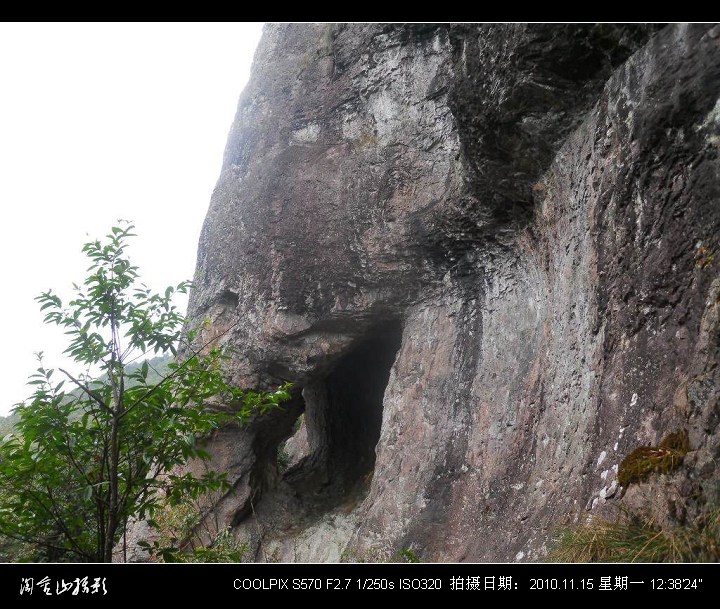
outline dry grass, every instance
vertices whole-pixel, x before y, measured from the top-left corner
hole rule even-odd
[[[720,507],[696,520],[692,525],[665,530],[648,521],[635,516],[624,515],[615,522],[597,519],[585,525],[563,529],[558,536],[556,548],[550,553],[549,560],[558,562],[720,562]]]

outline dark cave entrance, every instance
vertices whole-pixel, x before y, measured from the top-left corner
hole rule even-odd
[[[308,446],[306,456],[284,473],[283,479],[309,507],[328,509],[352,496],[360,497],[367,489],[375,463],[375,449],[380,436],[383,413],[383,397],[389,380],[390,372],[400,346],[402,330],[400,322],[383,323],[339,359],[325,377],[304,387],[302,394],[304,405],[304,423]]]

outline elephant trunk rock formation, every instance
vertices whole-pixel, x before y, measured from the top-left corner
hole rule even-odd
[[[562,25],[357,25],[266,25],[250,81],[242,95],[200,241],[189,319],[236,350],[228,369],[241,387],[266,388],[290,380],[297,395],[285,409],[257,417],[244,429],[225,429],[209,440],[213,466],[228,473],[235,490],[216,500],[209,516],[249,546],[256,560],[388,560],[406,547],[426,561],[498,561],[542,559],[556,527],[620,505],[650,503],[658,518],[681,522],[720,500],[716,462],[720,454],[719,360],[720,258],[711,260],[720,247],[720,28],[716,26]],[[620,490],[616,472],[625,455],[678,429],[688,429],[690,450],[679,470]]]

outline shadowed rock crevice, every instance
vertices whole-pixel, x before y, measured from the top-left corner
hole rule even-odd
[[[304,454],[294,456],[295,464],[282,474],[280,485],[297,497],[308,514],[322,513],[352,498],[356,499],[365,491],[371,478],[375,462],[375,450],[380,434],[383,412],[383,398],[401,339],[401,327],[396,321],[375,328],[366,339],[361,340],[337,361],[326,376],[305,386],[302,392],[304,415],[302,424],[295,434],[304,436]],[[281,451],[286,450],[283,443]]]
[[[448,91],[448,102],[456,121],[467,192],[438,213],[424,233],[428,246],[442,253],[455,271],[462,274],[476,270],[476,258],[499,246],[506,246],[516,238],[518,232],[532,221],[537,197],[533,187],[551,162],[570,131],[578,126],[597,99],[613,69],[617,67],[662,26],[651,24],[588,24],[582,25],[526,24],[484,25],[466,24],[450,26],[449,37],[453,52],[455,77]]]
[[[294,390],[295,398],[283,408],[263,417],[254,437],[255,466],[249,479],[250,491],[245,502],[232,517],[232,527],[253,517],[264,527],[264,536],[295,526],[300,522],[314,520],[339,506],[358,504],[364,497],[371,481],[375,462],[375,450],[380,435],[383,413],[383,398],[401,340],[402,328],[398,322],[387,322],[375,327],[337,360],[324,377]],[[303,451],[291,457],[294,463],[286,470],[287,451]],[[303,436],[301,448],[288,448],[297,443],[295,436]]]
[[[310,454],[286,475],[286,480],[302,494],[308,486],[315,486],[315,494],[325,488],[331,489],[330,494],[342,496],[367,482],[367,476],[372,473],[375,462],[375,451],[381,430],[384,394],[401,340],[401,327],[397,322],[391,322],[376,328],[370,337],[360,342],[341,358],[326,377],[305,387],[303,393],[305,404],[305,420]]]

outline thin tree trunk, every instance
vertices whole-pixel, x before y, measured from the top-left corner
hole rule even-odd
[[[124,371],[122,367],[122,357],[118,334],[119,330],[115,311],[116,303],[114,297],[110,315],[110,323],[112,335],[111,341],[112,349],[110,366],[108,373],[113,395],[112,412],[113,416],[111,425],[110,444],[110,473],[109,477],[110,503],[108,511],[108,523],[106,533],[103,561],[111,563],[116,533],[119,525],[119,473],[120,449],[119,434],[124,402]]]
[[[110,506],[108,512],[108,524],[106,532],[105,544],[103,562],[112,562],[113,543],[118,525],[118,492],[119,478],[118,474],[119,460],[119,417],[120,405],[116,404],[114,409],[114,414],[112,422],[111,433],[110,462],[110,477],[109,481],[110,489]]]

